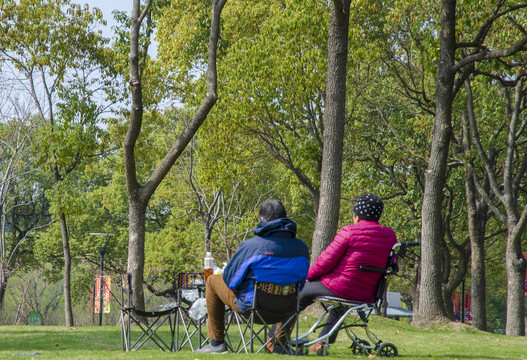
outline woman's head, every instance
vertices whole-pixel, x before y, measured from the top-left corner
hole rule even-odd
[[[365,220],[378,221],[382,214],[384,206],[382,200],[377,196],[373,194],[369,193],[362,195],[357,199],[355,204],[353,208],[353,211],[360,219]]]

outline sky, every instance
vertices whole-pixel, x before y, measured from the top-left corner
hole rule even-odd
[[[100,9],[103,13],[103,17],[107,22],[106,27],[102,29],[104,37],[110,38],[113,34],[111,30],[112,26],[117,25],[113,18],[112,12],[117,9],[120,11],[125,11],[130,17],[132,10],[133,4],[133,0],[70,0],[74,3],[81,4],[81,5],[88,4],[91,9],[96,7]],[[148,52],[151,57],[155,58],[157,53],[157,44],[154,38]]]
[[[121,11],[126,11],[130,15],[132,10],[133,0],[72,0],[72,2],[80,4],[88,4],[90,8],[98,7],[102,11],[104,19],[107,21],[107,29],[103,30],[105,36],[110,36],[111,34],[110,30],[111,26],[115,25],[112,14],[112,11],[117,9]]]
[[[110,37],[113,35],[111,29],[112,26],[117,25],[113,18],[112,11],[116,9],[122,11],[126,11],[130,15],[132,10],[133,0],[71,0],[72,3],[76,3],[82,5],[87,4],[90,9],[95,8],[99,8],[103,14],[103,18],[107,21],[107,25],[101,29],[104,37]],[[110,116],[109,112],[108,114],[103,115],[103,117]],[[105,101],[101,99],[101,104]]]

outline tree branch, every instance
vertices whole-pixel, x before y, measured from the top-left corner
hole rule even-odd
[[[143,201],[150,198],[152,194],[178,158],[199,128],[205,120],[217,100],[217,69],[216,65],[217,55],[217,49],[220,31],[220,18],[222,10],[227,0],[214,0],[213,5],[213,11],[209,41],[208,60],[206,76],[207,88],[207,93],[189,123],[154,171],[146,183],[140,191],[140,196]]]

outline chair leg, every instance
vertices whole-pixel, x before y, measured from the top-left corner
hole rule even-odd
[[[176,342],[175,346],[178,351],[182,349],[188,343],[192,352],[195,348],[192,342],[192,338],[197,335],[197,348],[200,348],[208,342],[209,338],[203,334],[203,325],[205,324],[207,317],[205,316],[197,320],[190,318],[187,311],[183,309],[179,309],[176,315],[177,323],[176,330],[177,328],[176,337]],[[180,335],[179,333],[181,326],[183,329],[182,339],[180,341]]]
[[[166,351],[161,344],[157,342],[155,338],[153,337],[154,335],[161,341],[163,345],[167,346],[159,337],[155,332],[159,328],[159,324],[154,330],[153,327],[157,322],[157,318],[151,325],[147,325],[143,326],[139,320],[133,319],[134,321],[139,327],[143,332],[139,338],[138,338],[130,348],[136,351],[140,349],[144,345],[148,339],[152,339],[152,340],[161,350]]]
[[[297,313],[295,317],[296,317],[296,338],[298,338],[299,334],[299,314]],[[295,354],[293,355],[298,355],[298,349],[299,348],[295,347]],[[288,340],[291,341],[291,339]]]
[[[128,315],[127,320],[127,351],[130,351],[131,349],[131,321],[132,317],[131,312],[128,312],[127,315]]]
[[[130,316],[127,310],[122,309],[121,312],[121,332],[122,350],[125,351],[130,351],[130,346],[129,348],[130,340],[130,324],[129,320]]]
[[[298,338],[298,315],[296,314],[287,319],[286,321],[282,323],[280,327],[275,330],[272,335],[265,343],[258,351],[259,352],[262,348],[266,347],[269,342],[274,341],[275,345],[279,345],[284,351],[289,351],[290,347],[291,339],[288,331],[287,330],[288,326],[291,322],[295,322],[297,336]],[[285,343],[276,335],[281,334],[279,333],[284,332],[285,339]],[[264,325],[268,326],[267,324]]]
[[[179,310],[177,315],[180,322],[183,326],[185,338],[181,340],[181,343],[177,345],[179,351],[180,350],[181,350],[188,342],[192,352],[193,351],[194,351],[193,345],[191,339],[194,334],[195,334],[196,330],[192,331],[190,329],[193,324],[192,320],[183,310]],[[185,320],[185,316],[186,314],[189,319],[188,324]],[[178,339],[179,337],[179,323],[178,325]]]
[[[233,310],[226,311],[225,325],[226,323],[225,334],[225,339],[228,347],[231,352],[238,354],[244,351],[248,354],[249,342],[245,341],[246,334],[249,329],[249,322],[245,322],[243,317]],[[235,327],[237,330],[237,336],[239,336],[238,344],[234,344],[235,339],[229,335],[229,331],[231,327]]]
[[[171,317],[175,310],[174,311],[155,318],[151,324],[144,324],[139,318],[135,318],[132,311],[126,311],[128,318],[127,320],[123,321],[124,326],[126,351],[138,351],[150,338],[162,351],[174,351],[175,347],[174,342],[174,337],[175,327],[172,321]],[[157,332],[161,326],[165,324],[168,320],[169,324],[170,334],[170,345],[167,344],[160,336]],[[130,340],[131,332],[131,320],[142,330],[142,334],[132,344]]]
[[[228,346],[232,352],[239,353],[243,351],[246,353],[259,353],[266,350],[269,343],[272,341],[279,345],[283,349],[287,351],[290,347],[291,337],[287,330],[293,322],[296,327],[296,333],[298,338],[298,314],[292,315],[286,320],[282,324],[277,330],[275,330],[273,335],[269,336],[271,332],[270,326],[262,317],[258,311],[254,311],[249,316],[246,323],[242,323],[240,314],[233,313],[233,318],[226,318],[226,338],[228,342]],[[240,336],[240,340],[237,347],[234,346],[232,337],[229,333],[230,326],[237,326]],[[275,336],[285,331],[285,341]]]
[[[254,324],[254,312],[251,313],[250,324],[250,352],[252,353],[254,352],[253,343]]]
[[[276,340],[275,344],[277,344],[285,350],[290,349],[291,336],[286,329],[291,326],[292,321],[294,323],[297,339],[299,334],[299,329],[298,325],[299,321],[298,314],[296,313],[292,315],[282,323],[279,329],[274,332],[273,336],[268,336],[270,333],[270,325],[263,319],[261,314],[257,311],[251,312],[245,322],[241,315],[233,311],[226,315],[225,337],[229,350],[238,354],[242,352],[249,353],[259,353],[266,350],[269,343]],[[229,332],[232,327],[236,327],[240,338],[237,345],[234,344],[235,338]],[[285,340],[281,340],[274,336],[284,331],[285,333]],[[292,350],[290,354],[297,354]]]
[[[174,340],[175,334],[175,321],[173,322],[171,318],[171,316],[170,314],[168,318],[171,335],[171,341],[170,350],[171,352],[176,351],[175,344],[175,338]]]

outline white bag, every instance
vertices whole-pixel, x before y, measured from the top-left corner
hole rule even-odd
[[[189,310],[189,315],[192,319],[197,320],[198,320],[202,318],[207,314],[206,299],[204,298],[198,298],[193,304]]]

